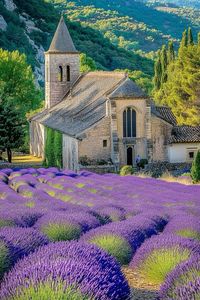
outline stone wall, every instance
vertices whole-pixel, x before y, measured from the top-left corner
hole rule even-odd
[[[62,101],[64,96],[69,89],[72,84],[76,81],[80,74],[80,67],[79,54],[66,54],[60,53],[58,54],[45,52],[45,105],[47,109],[57,104]],[[59,75],[59,66],[62,66],[63,70],[63,80],[61,83],[58,79]],[[67,66],[70,66],[71,81],[67,83]]]
[[[156,117],[157,116],[152,116],[152,160],[155,161],[168,161],[167,142],[167,141],[171,135],[171,131],[173,126],[161,119]]]
[[[45,138],[45,130],[43,125],[35,121],[31,121],[30,128],[30,154],[37,157],[40,157],[44,158],[44,154]]]
[[[63,168],[65,169],[76,170],[74,171],[78,170],[79,167],[78,162],[78,140],[76,139],[63,134]]]
[[[117,171],[115,166],[113,165],[104,165],[100,166],[96,165],[97,166],[93,165],[95,166],[80,166],[79,170],[82,171],[87,171],[99,174],[114,173]]]
[[[119,149],[120,165],[127,165],[127,148],[132,146],[133,150],[133,164],[138,153],[142,158],[147,158],[147,122],[149,126],[148,117],[147,106],[147,99],[127,98],[129,99],[123,98],[125,99],[119,99],[115,100],[116,104],[117,131],[119,140]],[[133,108],[136,112],[136,138],[123,138],[123,111],[128,107]]]
[[[82,135],[82,139],[79,143],[79,158],[82,157],[87,156],[89,159],[94,160],[102,160],[109,161],[111,157],[111,149],[110,128],[110,117],[105,117],[97,124],[88,130],[83,134]],[[103,141],[107,141],[107,146],[103,145]]]

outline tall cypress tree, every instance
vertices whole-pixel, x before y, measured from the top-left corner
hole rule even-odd
[[[194,45],[194,41],[192,31],[190,27],[188,29],[188,45]]]
[[[154,78],[154,90],[159,90],[161,87],[161,83],[162,71],[161,58],[161,54],[159,50],[158,54],[158,58],[156,62],[155,61],[154,69],[155,73]]]
[[[181,57],[184,51],[188,45],[188,33],[186,29],[183,33],[182,38],[180,43],[179,52],[178,50],[179,57]]]
[[[198,34],[198,46],[200,46],[200,31]]]
[[[169,41],[168,46],[167,54],[168,64],[175,60],[175,54],[173,41]]]
[[[167,51],[165,44],[162,48],[161,53],[161,63],[162,73],[161,80],[161,84],[165,83],[167,80],[167,65],[168,67]]]

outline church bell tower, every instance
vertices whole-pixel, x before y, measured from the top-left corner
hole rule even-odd
[[[59,103],[63,98],[67,92],[80,75],[80,66],[79,53],[76,49],[62,15],[49,49],[45,54],[45,107],[50,108],[55,105]]]

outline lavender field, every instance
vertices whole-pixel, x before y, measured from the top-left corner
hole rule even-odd
[[[168,299],[195,300],[200,298],[200,186],[196,185],[187,186],[176,183],[171,183],[149,178],[141,178],[133,176],[121,176],[114,174],[99,175],[83,171],[78,174],[68,171],[60,171],[55,168],[25,169],[18,170],[4,169],[0,171],[0,300],[105,300],[152,299],[147,292],[154,291],[154,299]],[[138,296],[137,290],[145,291],[142,296]]]

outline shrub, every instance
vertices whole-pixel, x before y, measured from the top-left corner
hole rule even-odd
[[[132,175],[134,172],[134,168],[131,166],[125,165],[127,166],[123,166],[120,170],[120,174],[121,176]]]
[[[141,159],[139,165],[143,170],[145,166],[147,163],[148,165],[148,160],[146,159]]]
[[[2,278],[5,272],[9,269],[10,265],[9,250],[5,243],[2,241],[0,241],[0,279]]]
[[[15,300],[30,299],[55,299],[59,300],[66,299],[80,300],[105,299],[120,299],[122,300],[129,299],[130,291],[128,284],[115,259],[110,256],[96,246],[77,242],[58,242],[42,247],[29,256],[19,261],[6,277],[1,285],[0,295],[0,299],[11,299]],[[68,298],[70,291],[73,291]],[[44,290],[46,295],[43,297]],[[46,298],[49,294],[51,297]]]
[[[200,240],[200,227],[199,218],[191,215],[181,215],[179,216],[175,216],[167,225],[164,230],[164,233],[173,234],[183,237],[188,238]]]
[[[193,257],[189,260],[179,265],[170,273],[169,274],[160,289],[159,295],[159,299],[164,300],[168,300],[172,299],[176,300],[183,299],[199,299],[200,293],[200,256],[195,256],[197,257]]]
[[[193,162],[191,172],[191,176],[193,180],[194,183],[196,183],[200,181],[200,152],[199,150]]]
[[[81,231],[80,227],[79,226],[68,223],[62,224],[61,222],[56,223],[52,223],[50,222],[49,224],[42,226],[41,230],[43,234],[44,234],[48,237],[50,241],[64,241],[77,239],[80,237]]]
[[[34,251],[40,246],[46,245],[48,243],[48,239],[43,235],[39,232],[31,228],[9,227],[5,227],[0,230],[0,239],[6,243],[8,245],[9,249],[9,254],[10,260],[12,264],[16,263],[17,260],[22,257],[29,254]]]
[[[167,275],[180,263],[187,260],[189,258],[195,253],[200,251],[199,243],[194,242],[188,239],[183,238],[170,235],[163,235],[154,237],[144,243],[139,249],[136,254],[133,258],[130,264],[130,267],[137,270],[138,273],[145,282],[150,282],[159,285],[163,283]]]
[[[116,258],[118,262],[119,262],[123,265],[128,264],[128,263],[130,260],[132,255],[132,251],[131,247],[128,242],[124,239],[122,237],[109,234],[103,234],[105,235],[100,235],[90,240],[91,243],[96,245],[103,249]]]

